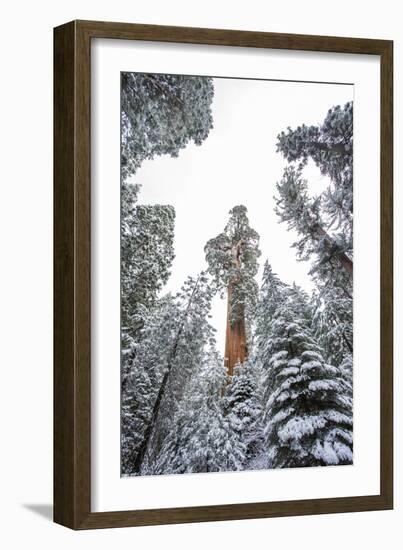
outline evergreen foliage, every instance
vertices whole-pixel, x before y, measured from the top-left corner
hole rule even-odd
[[[189,309],[187,318],[177,323],[184,311],[180,296],[157,299],[169,277],[174,254],[173,250],[175,211],[171,205],[137,205],[140,186],[127,180],[135,173],[143,161],[165,153],[175,157],[191,141],[199,145],[205,140],[212,126],[211,104],[214,93],[212,78],[123,73],[121,84],[122,95],[121,110],[121,331],[122,350],[121,371],[121,470],[123,475],[137,473],[136,461],[153,416],[155,403],[159,395],[167,369],[175,369],[174,363],[181,355],[194,353],[194,362],[199,358],[192,347],[196,345],[189,335],[189,318],[193,310]],[[178,389],[194,363],[183,361],[184,367],[177,375],[177,388],[173,389],[171,381],[167,400],[178,398]],[[165,433],[162,424],[157,433]],[[153,442],[158,441],[158,434],[154,434]],[[188,341],[183,340],[183,334],[187,334]],[[182,298],[188,292],[185,287]]]
[[[232,429],[229,419],[225,417],[222,406],[222,391],[225,386],[227,375],[221,360],[214,351],[210,351],[205,357],[199,371],[190,382],[186,395],[177,411],[174,419],[172,432],[166,440],[157,464],[155,473],[182,473],[213,472],[235,470],[242,470],[245,462],[245,446],[242,441],[242,435]]]
[[[352,355],[353,351],[353,320],[352,297],[345,288],[334,285],[322,285],[317,296],[316,306],[314,318],[315,334],[319,343],[324,350],[327,361],[333,364],[341,365],[345,358]]]
[[[172,319],[177,319],[180,313],[178,305],[170,295],[159,301],[151,312],[146,312],[140,338],[133,345],[132,353],[128,354],[128,358],[122,357],[121,450],[121,468],[122,474],[132,474],[136,473],[134,465],[148,425],[152,417],[153,407],[170,357],[176,329]]]
[[[292,245],[296,248],[298,259],[312,262],[311,273],[323,280],[330,281],[336,277],[340,279],[340,285],[350,287],[352,279],[352,224],[348,231],[341,230],[337,233],[329,234],[330,226],[324,221],[328,218],[322,195],[311,199],[308,194],[308,183],[302,176],[301,171],[292,166],[288,166],[285,170],[282,179],[276,186],[278,194],[276,198],[276,212],[282,222],[286,222],[289,229],[294,230],[300,238]]]
[[[320,126],[302,126],[279,133],[277,149],[289,163],[276,187],[276,213],[296,236],[295,247],[297,259],[309,262],[315,289],[311,296],[295,285],[282,282],[266,260],[260,290],[256,281],[259,253],[259,235],[250,225],[245,205],[233,207],[223,231],[204,246],[207,269],[196,277],[188,277],[176,296],[163,290],[170,277],[174,253],[175,209],[169,205],[140,205],[141,187],[130,180],[144,160],[165,154],[175,156],[190,142],[201,145],[213,126],[211,106],[214,91],[212,78],[122,73],[121,256],[121,384],[121,473],[125,476],[230,471],[253,469],[340,465],[353,463],[352,365],[353,360],[352,289],[353,252],[352,231],[352,162],[353,156],[352,103],[331,108]],[[238,338],[244,357],[233,345],[232,368],[227,370],[218,351],[210,312],[214,295],[229,293],[227,340]],[[311,159],[330,183],[321,195],[310,198],[303,169]]]
[[[278,137],[277,150],[283,154],[287,161],[292,163],[298,161],[298,170],[302,169],[311,158],[323,175],[329,176],[331,183],[323,194],[323,205],[329,217],[331,225],[335,224],[352,237],[351,231],[353,208],[353,102],[348,102],[344,107],[336,106],[329,110],[321,126],[307,126],[303,124],[294,130],[288,128],[287,132],[281,132]]]
[[[236,433],[245,446],[245,458],[244,465],[251,461],[261,452],[263,440],[262,435],[262,410],[261,401],[262,401],[260,373],[250,359],[242,364],[237,365],[226,389],[223,402],[224,409],[232,431]]]
[[[260,312],[260,317],[269,319],[265,330],[260,332],[257,345],[260,352],[259,358],[265,375],[264,380],[265,394],[264,431],[267,444],[269,464],[272,468],[317,466],[341,464],[350,464],[352,460],[352,385],[340,368],[327,364],[324,360],[322,350],[315,339],[312,327],[312,308],[306,295],[296,285],[281,289],[281,297],[273,304],[270,299],[261,302],[261,309],[268,307],[272,310],[267,318],[265,310]],[[261,294],[275,295],[279,289],[272,289],[278,285],[278,280],[267,266]]]
[[[212,78],[192,76],[136,73],[122,73],[121,88],[121,138],[122,142],[121,163],[121,171],[123,180],[134,174],[144,160],[167,154],[174,157],[192,140],[198,146],[206,139],[213,126],[211,107],[214,94]]]
[[[232,281],[233,283],[231,301],[231,318],[234,322],[245,312],[246,317],[251,319],[256,304],[258,289],[255,279],[258,269],[258,259],[260,255],[258,233],[250,226],[246,208],[243,204],[232,208],[229,213],[230,217],[222,233],[207,242],[205,249],[206,259],[208,266],[208,270],[212,277],[217,291],[223,295]]]
[[[316,284],[316,295],[315,334],[324,351],[326,360],[334,364],[339,365],[352,354],[353,348],[353,105],[350,101],[343,108],[339,106],[330,109],[321,126],[300,126],[295,130],[279,133],[277,148],[291,164],[286,167],[281,181],[277,185],[276,211],[281,221],[287,223],[289,229],[294,230],[298,237],[294,244],[298,259],[311,262],[311,273]],[[310,197],[308,193],[308,183],[303,177],[303,170],[309,159],[313,160],[323,174],[329,178],[329,184],[323,193],[316,197]]]
[[[143,316],[146,311],[153,306],[157,297],[170,275],[170,269],[174,256],[173,250],[175,213],[174,208],[168,205],[144,205],[136,204],[140,186],[123,182],[121,198],[121,293],[122,333],[124,342],[134,338],[137,330],[143,326]]]
[[[159,454],[165,437],[172,428],[173,417],[178,405],[181,401],[188,382],[203,362],[206,346],[212,346],[214,342],[214,329],[210,326],[208,319],[212,295],[208,279],[202,272],[196,279],[189,277],[178,294],[174,297],[169,295],[160,299],[147,319],[128,370],[127,381],[124,388],[122,407],[122,457],[122,470],[124,474],[146,473],[150,470],[155,459]],[[142,450],[143,456],[139,463],[138,455]]]

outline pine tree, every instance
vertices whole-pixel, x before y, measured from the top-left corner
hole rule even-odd
[[[298,169],[301,170],[311,158],[323,175],[328,176],[331,182],[322,197],[323,206],[329,216],[330,224],[335,225],[352,239],[353,193],[353,102],[347,102],[344,107],[336,106],[329,110],[322,124],[318,126],[307,126],[303,124],[294,130],[288,128],[287,132],[281,132],[278,136],[277,149],[291,163],[299,161]]]
[[[121,142],[122,146],[121,163],[121,171],[123,181],[135,173],[145,159],[152,159],[156,156],[167,154],[174,157],[192,140],[198,146],[206,139],[213,125],[211,106],[214,94],[213,79],[206,77],[159,74],[131,73],[122,73],[121,86]]]
[[[345,288],[333,285],[320,285],[320,290],[316,297],[316,308],[314,316],[315,335],[325,354],[326,360],[332,364],[340,366],[347,357],[352,357],[353,351],[353,316],[352,297],[346,292]]]
[[[178,314],[171,321],[174,325],[174,337],[171,344],[171,352],[167,362],[165,378],[160,389],[160,404],[154,415],[151,426],[150,438],[145,458],[147,463],[145,469],[149,468],[158,456],[167,433],[171,430],[175,412],[182,399],[187,386],[194,373],[198,371],[203,360],[207,347],[215,347],[215,330],[209,323],[211,304],[213,294],[209,279],[203,271],[197,278],[189,277],[183,285],[180,292],[175,297],[178,308]]]
[[[224,399],[224,409],[231,428],[239,437],[246,447],[244,468],[247,468],[247,463],[255,458],[261,450],[262,444],[262,431],[261,418],[262,414],[261,399],[262,399],[259,374],[260,374],[250,359],[241,365],[239,364],[235,367],[234,372],[225,390]]]
[[[174,250],[173,246],[174,234],[175,211],[173,207],[168,205],[141,205],[137,203],[140,186],[123,182],[121,200],[121,293],[122,337],[124,342],[123,349],[133,339],[138,331],[143,325],[143,314],[152,307],[156,300],[159,293],[170,276],[170,269],[174,256]]]
[[[260,312],[259,319],[266,319],[266,326],[260,327],[257,346],[258,358],[265,373],[265,407],[264,418],[269,464],[272,468],[318,466],[352,463],[352,390],[351,383],[340,368],[327,364],[323,357],[323,351],[316,341],[312,327],[312,307],[307,296],[297,286],[287,287],[275,288],[280,282],[267,267],[262,289],[261,309],[269,307],[271,313]],[[278,291],[282,298],[273,305],[266,295],[274,295]]]
[[[130,473],[134,454],[139,443],[142,421],[146,418],[149,405],[146,401],[152,398],[154,387],[158,387],[159,380],[157,362],[149,371],[137,366],[144,357],[144,351],[140,344],[141,337],[147,342],[154,340],[160,342],[166,335],[160,326],[158,335],[155,328],[158,324],[155,308],[158,294],[169,277],[171,264],[174,256],[173,247],[175,211],[170,205],[136,205],[140,186],[123,182],[121,204],[121,375],[121,389],[122,411],[121,439],[122,445],[121,453],[122,473]],[[174,307],[168,302],[159,302],[157,309],[162,318],[167,315],[166,310]],[[139,419],[135,413],[141,409],[143,417]],[[170,310],[168,318],[176,315]],[[154,343],[150,342],[149,349],[153,349]]]
[[[136,474],[135,462],[147,428],[152,417],[153,409],[170,355],[177,328],[173,320],[178,319],[180,311],[173,297],[168,295],[157,302],[151,311],[146,310],[144,317],[144,325],[141,331],[141,337],[133,346],[133,352],[122,358],[121,429],[121,470],[124,475]]]
[[[178,298],[168,297],[158,301],[158,296],[169,277],[171,264],[174,256],[173,247],[175,212],[170,205],[138,205],[137,201],[140,186],[129,183],[128,178],[134,174],[145,159],[151,159],[158,155],[167,154],[174,156],[191,141],[199,145],[206,139],[212,126],[211,105],[214,91],[212,78],[123,73],[121,84],[121,181],[121,320],[122,364],[121,369],[122,407],[122,450],[121,469],[123,474],[139,473],[136,461],[154,411],[155,402],[160,394],[167,368],[171,370],[175,355],[184,348],[183,342],[178,342],[178,320],[183,312]]]
[[[337,106],[330,109],[322,125],[310,126],[303,125],[294,130],[289,129],[278,136],[277,148],[291,164],[285,170],[282,179],[277,185],[276,211],[282,221],[297,233],[298,239],[294,244],[299,259],[311,262],[312,266],[310,272],[316,284],[315,337],[322,348],[326,360],[337,366],[348,364],[352,367],[353,339],[353,105],[351,101],[343,107]],[[308,194],[308,183],[303,177],[303,170],[310,158],[329,179],[328,187],[318,196],[311,198]]]
[[[153,473],[171,474],[241,470],[245,461],[245,447],[238,432],[233,429],[229,420],[224,414],[222,391],[226,381],[226,371],[220,358],[214,350],[204,356],[203,363],[193,377],[172,423],[172,430],[165,441]]]
[[[329,280],[339,271],[343,271],[345,284],[349,284],[352,278],[353,264],[352,259],[352,224],[348,225],[349,231],[341,230],[337,233],[330,234],[325,223],[328,213],[324,207],[324,201],[322,196],[311,199],[308,195],[308,183],[302,176],[301,171],[293,166],[288,166],[284,171],[281,181],[276,184],[278,195],[276,199],[276,212],[282,222],[286,222],[289,229],[295,230],[299,238],[293,245],[297,250],[297,257],[301,260],[313,260],[312,274],[316,274],[324,280]]]
[[[212,293],[207,276],[202,272],[196,279],[189,277],[176,297],[167,296],[157,302],[142,331],[133,361],[130,365],[128,382],[123,396],[122,413],[122,445],[126,459],[122,465],[123,472],[128,474],[149,473],[153,468],[153,462],[157,460],[166,435],[171,430],[175,412],[183,398],[188,382],[203,362],[206,346],[212,346],[214,342],[214,330],[208,322]]]

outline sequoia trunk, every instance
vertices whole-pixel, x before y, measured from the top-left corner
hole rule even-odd
[[[228,375],[232,377],[236,363],[242,363],[246,360],[247,356],[246,331],[245,326],[245,312],[243,306],[238,306],[235,317],[232,313],[232,308],[231,304],[233,291],[233,285],[237,283],[230,282],[228,288],[228,301],[227,314],[226,337],[224,362]]]

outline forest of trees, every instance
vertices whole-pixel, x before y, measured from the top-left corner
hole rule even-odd
[[[205,243],[205,271],[189,275],[176,295],[164,292],[174,260],[175,209],[170,205],[140,205],[141,185],[133,182],[143,161],[161,155],[175,156],[191,142],[202,147],[213,127],[212,105],[215,85],[212,78],[124,73],[122,77],[121,253],[121,474],[126,476],[352,464],[353,458],[352,372],[353,342],[353,251],[352,234],[353,212],[353,104],[331,106],[321,125],[290,127],[278,135],[277,150],[287,163],[281,181],[266,181],[275,196],[275,215],[296,237],[293,254],[300,260],[308,261],[315,290],[310,295],[295,284],[286,284],[273,272],[269,258],[261,258],[258,235],[244,205],[229,205],[228,219],[223,219],[222,232]],[[224,356],[218,352],[210,311],[216,294],[227,300],[228,308]],[[310,197],[303,169],[311,160],[325,177],[329,186],[317,197]],[[259,261],[264,267],[262,280],[258,280]]]

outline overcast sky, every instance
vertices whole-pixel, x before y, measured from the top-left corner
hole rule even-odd
[[[214,78],[213,116],[214,126],[205,142],[199,147],[191,144],[181,151],[178,158],[158,157],[151,161],[145,161],[133,180],[142,185],[138,201],[143,204],[171,204],[176,209],[175,236],[175,257],[172,267],[172,274],[163,292],[177,292],[188,275],[195,275],[206,267],[203,248],[206,242],[222,231],[228,219],[228,211],[238,203],[247,206],[250,224],[260,235],[261,258],[258,279],[260,284],[263,264],[266,258],[283,281],[290,283],[295,282],[309,292],[312,288],[308,274],[309,265],[304,262],[297,262],[292,244],[294,236],[287,229],[285,224],[279,224],[274,209],[275,182],[280,181],[286,162],[276,150],[276,135],[289,126],[293,128],[303,123],[316,125],[322,122],[329,108],[353,100],[353,86],[343,85],[281,82]],[[223,355],[226,315],[226,302],[218,297],[213,302],[212,323],[217,330],[218,349]],[[327,186],[327,181],[313,164],[309,164],[305,171],[312,195],[320,192]]]

